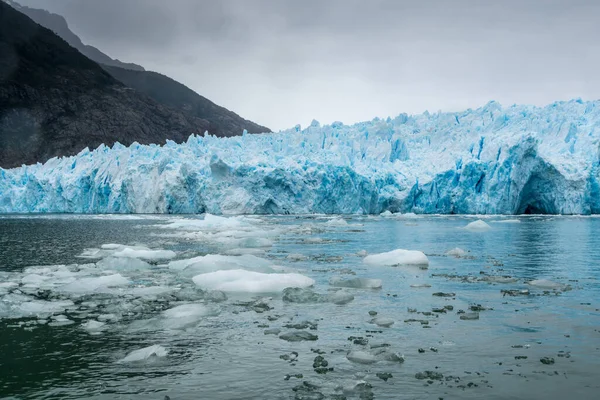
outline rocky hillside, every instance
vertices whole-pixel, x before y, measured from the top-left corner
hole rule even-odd
[[[163,105],[143,94],[126,86],[51,31],[37,24],[28,17],[0,0],[0,166],[4,168],[44,161],[54,156],[72,155],[87,147],[94,148],[103,143],[111,145],[118,141],[127,145],[136,141],[142,143],[164,143],[167,138],[182,143],[191,133],[202,133],[210,127],[209,122]]]
[[[39,24],[51,30],[90,59],[98,63],[115,78],[127,86],[147,95],[157,102],[165,106],[177,109],[193,118],[201,118],[209,121],[209,133],[218,136],[231,136],[240,135],[245,128],[249,133],[259,133],[270,132],[270,129],[243,118],[231,111],[219,106],[180,83],[159,73],[147,71],[141,66],[114,60],[96,48],[82,43],[80,39],[68,26],[67,22],[62,16],[43,10],[22,6],[11,0],[4,0]]]
[[[156,101],[166,106],[171,107],[196,117],[204,119],[210,122],[209,132],[217,136],[235,136],[241,134],[245,128],[250,133],[261,133],[270,132],[269,128],[265,127],[244,119],[238,115],[224,108],[219,106],[180,83],[168,77],[158,73],[149,71],[135,71],[117,67],[103,66],[111,75],[126,85],[147,95]]]

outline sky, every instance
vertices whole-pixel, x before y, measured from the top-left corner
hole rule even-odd
[[[479,107],[493,99],[507,106],[517,103],[541,105],[579,97],[588,100],[600,99],[600,23],[600,1],[591,0],[234,0],[16,0],[21,4],[62,14],[71,28],[83,41],[122,61],[133,62],[176,79],[200,94],[246,118],[276,130],[289,128],[297,124],[307,126],[314,118],[323,124],[338,121],[350,123],[407,113],[454,111]]]

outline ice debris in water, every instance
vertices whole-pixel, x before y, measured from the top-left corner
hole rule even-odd
[[[144,246],[129,246],[117,244],[103,244],[99,249],[95,248],[85,249],[79,257],[84,258],[97,259],[109,257],[124,258],[131,258],[142,259],[150,261],[155,261],[176,258],[176,253],[169,250],[153,250]]]
[[[459,258],[462,257],[464,257],[468,255],[468,252],[460,248],[456,247],[446,252],[446,255]]]
[[[314,292],[312,289],[308,288],[288,287],[283,290],[282,295],[282,299],[284,302],[305,304],[314,303],[323,303],[330,302],[334,304],[341,305],[346,304],[354,300],[354,296],[353,295],[342,290],[339,290],[331,294],[325,295]]]
[[[366,256],[362,261],[366,264],[376,266],[387,266],[410,265],[427,266],[429,265],[429,261],[426,255],[422,252],[413,250],[398,249],[386,253],[374,254]]]
[[[338,287],[350,288],[361,289],[378,289],[382,288],[382,280],[378,279],[360,278],[354,278],[346,279],[338,277],[332,277],[329,282],[331,286]]]
[[[505,219],[503,220],[491,221],[497,223],[513,224],[517,224],[521,223],[521,220],[517,219]]]
[[[239,269],[234,270],[225,270],[202,274],[197,275],[193,277],[194,283],[203,289],[214,290],[220,290],[226,292],[265,293],[280,292],[289,287],[298,287],[303,288],[311,286],[316,282],[313,279],[296,273],[263,273]]]
[[[92,334],[97,334],[102,332],[106,325],[106,323],[93,320],[91,320],[86,322],[81,325],[81,328],[87,331]]]
[[[169,141],[163,146],[133,144],[127,147],[117,143],[110,148],[104,145],[92,151],[85,149],[73,157],[53,158],[44,163],[0,171],[0,213],[37,212],[116,213],[198,213],[227,214],[334,213],[338,214],[396,212],[475,214],[511,214],[536,213],[588,214],[600,208],[600,197],[594,194],[598,184],[598,150],[596,130],[600,119],[600,101],[571,101],[554,103],[545,107],[521,106],[504,107],[493,101],[482,107],[454,113],[428,113],[362,122],[351,126],[336,124],[322,126],[312,125],[303,130],[293,128],[279,133],[218,138],[210,135],[192,136],[182,145]]]
[[[120,274],[112,274],[114,275],[109,275],[97,277],[92,277],[79,279],[60,288],[60,291],[74,293],[86,293],[99,292],[107,289],[111,287],[121,286],[129,284],[129,280]]]
[[[327,221],[326,224],[327,226],[336,227],[347,227],[348,225],[347,221],[342,218],[337,217],[339,218],[334,218]]]
[[[466,225],[463,229],[474,232],[482,232],[490,230],[491,228],[487,223],[481,220],[477,220]]]
[[[159,324],[164,328],[176,330],[185,328],[196,325],[205,317],[214,316],[219,314],[219,310],[216,308],[202,304],[190,303],[192,304],[182,304],[166,310],[162,312],[162,319]]]
[[[224,270],[244,269],[256,272],[271,273],[277,270],[270,261],[252,255],[230,256],[211,254],[209,255],[174,261],[169,262],[168,267],[172,270],[179,271],[184,274],[190,276],[202,273],[214,272]]]
[[[380,361],[385,361],[389,362],[402,363],[404,362],[404,356],[393,351],[388,348],[380,348],[372,349],[368,351],[358,350],[353,350],[349,352],[346,356],[348,360],[354,363],[363,364],[373,364]]]
[[[542,289],[546,289],[563,291],[569,289],[570,287],[571,286],[552,281],[545,279],[537,279],[539,280],[534,280],[527,282],[528,285],[536,287]]]
[[[377,326],[384,327],[391,327],[395,322],[394,320],[390,318],[378,317],[373,319],[370,322],[377,325]]]
[[[163,357],[167,356],[168,352],[165,348],[159,345],[153,345],[148,347],[140,349],[130,352],[127,356],[117,362],[122,363],[138,362],[147,360],[154,357]]]

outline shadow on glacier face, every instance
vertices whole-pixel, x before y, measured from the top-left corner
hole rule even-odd
[[[557,182],[565,179],[555,168],[544,168],[539,171],[533,173],[523,187],[520,194],[518,206],[515,210],[515,214],[560,214],[560,209],[556,206]]]

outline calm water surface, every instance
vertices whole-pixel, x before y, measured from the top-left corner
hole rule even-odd
[[[312,399],[370,398],[383,399],[596,399],[600,391],[600,219],[569,217],[519,217],[520,223],[500,223],[502,218],[485,219],[492,229],[481,233],[460,229],[477,218],[465,217],[336,217],[270,217],[232,218],[207,225],[188,224],[194,217],[49,216],[0,217],[0,398],[133,399]],[[343,289],[355,299],[344,306],[328,302],[301,304],[282,301],[281,293],[229,293],[222,303],[198,290],[192,280],[194,273],[166,267],[169,261],[206,255],[219,254],[234,257],[242,253],[246,269],[262,268],[259,258],[316,280],[313,291],[325,295],[337,289],[329,284],[332,277],[382,279],[382,289]],[[366,266],[362,256],[399,248],[423,251],[430,258],[429,270],[412,267]],[[174,251],[175,259],[115,259],[110,251],[99,252],[92,258],[80,258],[110,243]],[[372,353],[379,344],[404,357],[404,362],[355,363],[347,359],[348,352]],[[319,336],[317,341],[288,342],[264,331],[278,327],[282,333],[294,330],[283,326],[308,321],[316,327],[305,331]],[[155,345],[162,346],[167,354],[132,362],[122,361],[130,352]],[[185,304],[199,305],[208,312],[171,315],[165,311]],[[545,278],[561,285],[560,290],[536,288],[526,282]],[[371,322],[370,310],[394,321],[392,327],[379,327]],[[118,275],[126,279],[126,283],[92,284],[91,278]],[[480,304],[479,320],[463,320],[459,312]],[[320,353],[333,370],[318,374],[312,364]],[[214,269],[232,269],[230,257],[214,263]],[[509,276],[516,279],[506,283],[489,283],[488,277]],[[457,247],[469,252],[463,257],[447,256],[446,251]],[[84,328],[88,320],[106,323],[97,330]],[[501,290],[529,290],[529,295],[507,295]],[[416,373],[435,372],[433,379],[416,379]],[[268,308],[249,303],[263,297]],[[435,292],[454,293],[451,297],[432,296]],[[539,360],[546,356],[555,362],[546,365]],[[410,287],[423,283],[432,287]]]

